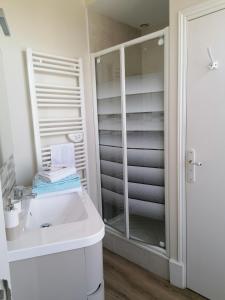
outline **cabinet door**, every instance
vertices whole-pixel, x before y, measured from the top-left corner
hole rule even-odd
[[[57,253],[53,253],[49,255],[45,255],[28,259],[16,261],[10,263],[11,278],[13,289],[13,299],[20,300],[51,300],[55,299],[75,300],[87,300],[86,273],[85,266],[86,262],[83,248],[79,249]]]
[[[123,233],[125,232],[124,205],[124,191],[123,168],[122,118],[121,111],[121,91],[120,68],[120,51],[114,51],[103,56],[95,58],[97,101],[98,131],[98,137],[100,161],[101,189],[103,216],[105,223]]]

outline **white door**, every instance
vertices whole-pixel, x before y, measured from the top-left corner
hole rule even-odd
[[[0,183],[0,299],[3,300],[10,300],[10,298],[9,291],[5,291],[7,290],[7,285],[10,281],[9,265],[8,261],[7,250],[7,245],[5,232],[5,228],[3,210],[3,206],[1,188],[1,181]]]
[[[225,10],[221,10],[188,22],[188,60],[187,83],[187,172],[186,178],[187,182],[186,186],[187,214],[187,287],[213,300],[225,300]],[[214,59],[218,61],[218,69],[209,70],[210,59],[206,48],[210,48]],[[189,152],[192,149],[196,154],[195,160]],[[194,161],[203,163],[194,165],[190,163]],[[192,171],[196,171],[195,179]]]

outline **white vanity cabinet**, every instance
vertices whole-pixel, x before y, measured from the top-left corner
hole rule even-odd
[[[8,242],[8,257],[10,266],[13,300],[87,300],[98,295],[97,300],[104,300],[102,249],[102,240],[104,236],[104,224],[91,199],[85,191],[79,192],[66,192],[44,195],[24,202],[24,228],[21,234],[16,240]],[[49,226],[43,228],[42,224],[49,224]]]
[[[64,300],[104,300],[103,266],[102,257],[102,242],[97,243],[97,244],[79,249],[52,254],[11,262],[10,266],[14,300]]]

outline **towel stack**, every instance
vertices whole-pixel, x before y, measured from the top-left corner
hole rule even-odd
[[[81,184],[80,177],[76,171],[75,165],[74,144],[70,143],[65,144],[59,144],[51,146],[51,169],[38,173],[35,177],[33,183],[32,192],[38,195],[49,193],[59,192],[67,190],[74,191],[81,191]]]
[[[43,171],[38,174],[41,180],[45,181],[46,182],[53,183],[61,180],[68,176],[75,175],[76,173],[76,169],[73,167],[68,167],[62,168],[56,167],[52,167],[51,169],[44,171]]]
[[[32,192],[38,195],[42,195],[42,194],[58,192],[68,190],[77,191],[81,191],[81,187],[80,176],[76,173],[76,169],[71,167],[67,167],[69,168],[55,168],[45,171],[43,171],[37,174],[34,179],[33,183]]]

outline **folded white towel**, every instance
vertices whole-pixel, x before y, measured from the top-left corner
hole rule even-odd
[[[68,143],[66,144],[62,144],[52,145],[51,148],[51,166],[54,167],[74,167],[75,165],[75,157],[74,144],[72,143]]]
[[[40,172],[39,171],[38,175],[40,178],[47,182],[52,182],[50,183],[56,182],[65,178],[69,176],[77,174],[76,173],[76,168],[74,167],[60,168],[56,168],[54,167],[49,170]]]

